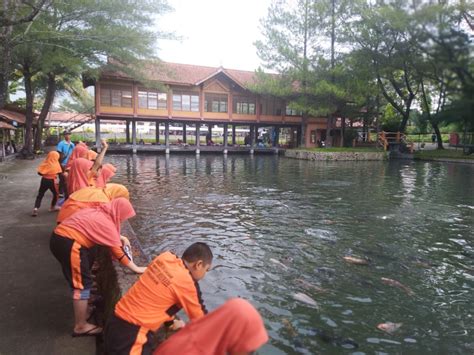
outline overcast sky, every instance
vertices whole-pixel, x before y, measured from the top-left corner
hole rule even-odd
[[[159,41],[158,57],[164,61],[217,67],[222,66],[229,69],[237,69],[254,71],[261,63],[256,53],[256,49],[253,43],[262,36],[259,27],[259,20],[266,16],[268,7],[272,0],[168,0],[169,4],[174,8],[174,12],[162,16],[157,25],[160,30],[171,31],[182,37],[182,41]]]

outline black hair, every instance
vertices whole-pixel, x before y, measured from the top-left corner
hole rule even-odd
[[[211,250],[209,246],[205,243],[201,242],[196,242],[188,247],[184,252],[182,256],[182,259],[188,262],[193,262],[201,260],[206,264],[211,264],[213,259],[213,255]]]

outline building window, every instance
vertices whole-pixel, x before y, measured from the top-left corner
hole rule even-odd
[[[286,116],[301,116],[302,114],[302,112],[298,110],[291,108],[288,106],[286,106],[286,111],[285,109]]]
[[[102,106],[122,107],[126,107],[131,108],[132,106],[132,90],[128,89],[116,87],[101,87],[100,98],[100,102]]]
[[[247,97],[243,97],[235,96],[233,99],[233,113],[249,115],[255,115],[256,113],[256,102],[255,98]]]
[[[282,105],[283,107],[281,100],[274,98],[267,98],[263,100],[262,99],[261,107],[262,111],[262,115],[273,115],[280,116],[282,113]]]
[[[226,94],[205,94],[205,103],[204,107],[206,112],[221,112],[225,113],[229,111],[227,106],[228,102],[228,98]]]
[[[139,108],[148,109],[154,109],[167,110],[167,94],[165,93],[149,91],[138,91]]]
[[[199,112],[199,95],[189,94],[182,94],[176,93],[174,94],[173,95],[173,110],[176,111],[186,111]]]

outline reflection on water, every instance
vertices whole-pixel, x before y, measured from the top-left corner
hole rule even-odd
[[[424,353],[428,352],[456,354],[472,353],[474,349],[472,312],[474,272],[473,228],[474,224],[474,167],[465,165],[403,162],[318,163],[274,157],[262,157],[205,155],[200,157],[188,156],[112,156],[109,160],[120,168],[114,181],[127,184],[138,215],[131,221],[146,251],[153,256],[168,249],[180,254],[193,241],[205,241],[211,245],[215,255],[214,268],[201,283],[205,301],[210,308],[220,305],[229,297],[240,296],[251,300],[264,317],[272,341],[260,353],[279,354],[327,352],[346,353]],[[389,335],[377,329],[377,324],[385,322],[404,323],[395,334]],[[342,256],[369,257],[369,267],[346,264]],[[381,282],[382,277],[395,279],[414,291],[411,297],[399,287],[392,287]]]

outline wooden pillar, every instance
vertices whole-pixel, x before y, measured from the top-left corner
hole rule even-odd
[[[169,121],[166,121],[165,124],[165,141],[166,149],[169,149],[170,142],[169,137]]]
[[[224,149],[224,153],[227,153],[228,141],[228,125],[226,122],[223,126],[223,135],[224,133],[223,139]]]
[[[256,143],[256,128],[258,128],[254,125],[250,125],[250,133],[251,143],[251,147],[254,148]]]
[[[97,117],[96,116],[95,123],[95,129],[96,147],[99,152],[101,146],[101,142],[100,127],[100,119]]]
[[[196,123],[195,136],[196,154],[200,154],[200,123]]]
[[[279,126],[274,126],[274,130],[273,137],[274,138],[272,143],[273,147],[278,147],[279,144],[280,128]]]
[[[126,120],[126,143],[129,144],[130,144],[130,121],[128,120]]]
[[[134,117],[132,120],[132,149],[133,153],[136,153],[137,149],[136,144],[137,144],[136,139],[136,121]]]
[[[2,129],[2,157],[3,159],[6,155],[5,148],[5,129]]]
[[[187,143],[187,136],[186,127],[186,123],[183,123],[182,131],[183,135],[183,143]]]
[[[160,134],[159,121],[155,121],[155,135],[156,145],[159,145]]]
[[[232,126],[232,145],[236,145],[236,126],[234,123]]]
[[[211,141],[212,139],[212,129],[213,125],[212,124],[208,124],[208,134],[210,138]],[[206,146],[207,144],[207,137],[206,139]]]

